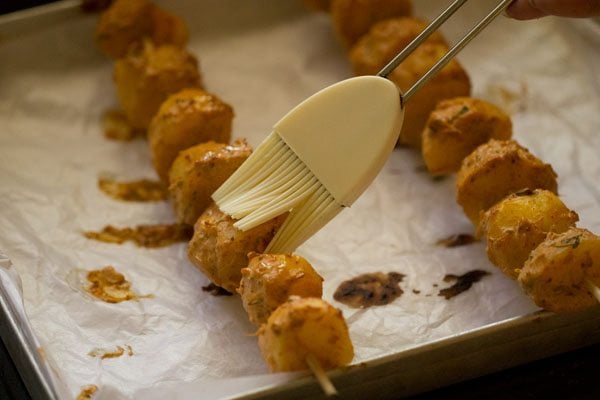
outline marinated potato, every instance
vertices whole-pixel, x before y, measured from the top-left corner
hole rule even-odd
[[[600,287],[600,237],[584,229],[571,228],[564,233],[550,233],[546,239],[532,252],[518,276],[518,280],[524,290],[538,306],[547,310],[558,313],[579,311],[591,307],[598,303],[587,287],[588,282]]]
[[[150,17],[152,22],[152,29],[150,35],[150,37],[155,45],[164,45],[169,44],[182,47],[188,42],[188,32],[186,24],[180,17],[169,12],[155,5],[152,9]]]
[[[520,270],[532,251],[544,240],[549,232],[560,233],[575,225],[578,220],[578,215],[574,212],[569,210],[555,194],[547,190],[537,189],[533,191],[528,190],[510,195],[492,207],[483,214],[479,228],[479,233],[485,235],[487,239],[487,255],[491,262],[512,278],[516,280],[519,268]]]
[[[493,139],[479,147],[463,160],[461,167],[457,174],[456,189],[457,202],[463,209],[465,213],[475,226],[479,225],[480,212],[484,212],[508,195],[526,189],[544,189],[557,193],[557,176],[550,165],[544,163],[519,144],[513,140],[502,141]]]
[[[110,7],[103,12],[100,17],[95,32],[95,40],[98,47],[103,53],[112,58],[120,58],[126,55],[131,46],[142,41],[146,37],[150,36],[152,29],[152,18],[153,6],[149,0],[115,0]]]
[[[434,175],[441,175],[450,174],[457,171],[460,167],[462,160],[480,145],[491,139],[507,140],[512,137],[512,123],[510,117],[496,106],[485,101],[467,97],[460,97],[452,99],[441,101],[430,115],[422,135],[422,154],[426,165],[430,173]]]
[[[329,12],[331,5],[331,0],[303,0],[304,5],[309,9],[315,11],[320,11]]]
[[[350,47],[362,36],[368,32],[372,25],[379,21],[393,17],[404,16],[408,16],[412,14],[412,4],[410,0],[331,0],[330,12],[334,29],[339,39],[345,46]]]
[[[304,370],[308,368],[306,361],[307,356],[311,355],[316,358],[323,368],[330,369],[349,364],[354,356],[354,352],[345,321],[340,311],[319,298],[302,298],[293,295],[289,300],[277,308],[268,319],[267,323],[262,325],[258,332],[258,341],[263,357],[273,372]]]
[[[313,268],[308,261],[298,255],[278,254],[261,254],[253,253],[249,255],[250,260],[248,267],[241,269],[242,277],[238,291],[241,296],[244,308],[248,314],[250,321],[258,325],[265,323],[273,311],[282,304],[292,295],[303,297],[313,297],[320,298],[322,294],[322,285],[323,279]]]
[[[199,269],[215,284],[233,293],[239,287],[241,276],[241,269],[248,265],[248,253],[253,252],[263,252],[285,219],[286,215],[282,215],[245,232],[233,227],[234,220],[220,210],[216,205],[212,204],[203,213],[194,226],[194,235],[189,243],[188,252],[188,259]]]
[[[148,132],[148,136],[152,162],[157,173],[163,182],[169,182],[169,170],[174,160],[180,152],[193,146],[204,142],[213,141],[220,143],[228,143],[230,139],[234,114],[232,107],[215,96],[200,89],[185,89],[168,97],[166,101],[162,103],[158,111],[152,120]]]
[[[399,142],[415,148],[420,148],[422,143],[422,133],[430,113],[441,100],[462,96],[469,96],[471,89],[470,79],[467,73],[456,59],[450,62],[426,84],[417,91],[406,105],[403,126],[400,135]],[[446,52],[446,45],[439,43],[424,43],[419,47],[389,75],[389,79],[396,83],[402,91],[406,91],[434,65]]]
[[[178,221],[191,225],[195,223],[204,210],[212,203],[211,195],[248,157],[252,150],[244,139],[235,141],[232,145],[217,143],[212,141],[200,144],[182,151],[174,161],[170,169],[169,178],[169,192],[173,200],[173,204]]]
[[[396,18],[388,19],[378,22],[372,26],[368,33],[361,37],[352,48],[349,56],[353,71],[355,75],[375,75],[397,54],[403,49],[425,29],[427,23],[419,18],[409,17],[398,17]],[[436,43],[447,46],[446,42],[442,35],[438,32],[434,32],[426,41],[426,43]]]
[[[116,84],[119,101],[129,123],[136,129],[146,129],[162,103],[169,95],[187,87],[201,87],[201,80],[197,60],[185,50],[173,45],[155,46],[147,40],[140,50],[116,61],[114,67],[114,80]]]

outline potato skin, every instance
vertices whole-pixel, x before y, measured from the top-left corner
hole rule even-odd
[[[399,16],[411,16],[413,9],[411,0],[331,0],[330,12],[335,33],[342,44],[349,48],[362,36],[367,33],[372,25],[377,22],[386,19]]]
[[[457,202],[474,225],[478,226],[480,218],[480,213],[487,210],[502,199],[510,194],[526,189],[545,189],[557,194],[557,175],[549,164],[545,164],[526,149],[513,140],[502,141],[493,139],[479,147],[463,160],[457,175],[456,186],[456,198]]]
[[[172,198],[174,208],[178,221],[186,224],[193,225],[202,213],[212,202],[211,195],[250,155],[251,149],[243,138],[230,145],[211,141],[197,145],[180,152],[172,164],[169,174],[169,192]]]
[[[510,117],[496,106],[485,101],[467,97],[459,97],[439,102],[435,109],[430,114],[422,136],[422,155],[429,172],[433,175],[444,175],[456,172],[460,167],[462,160],[480,145],[491,139],[506,140],[512,138],[512,123]]]
[[[146,129],[162,103],[169,95],[187,87],[202,87],[197,59],[185,50],[173,45],[155,46],[148,40],[139,51],[128,54],[125,58],[117,60],[114,65],[114,79],[120,104],[129,122],[134,129]]]
[[[469,96],[471,91],[470,77],[458,61],[454,59],[448,63],[445,67],[426,84],[420,88],[406,104],[404,121],[398,142],[420,150],[422,143],[422,133],[430,113],[440,101],[461,96]],[[446,45],[438,43],[425,43],[420,46],[388,76],[402,91],[406,91],[434,65],[436,61],[446,53]]]
[[[280,306],[272,313],[267,322],[261,326],[258,332],[258,341],[263,357],[273,372],[292,371],[309,369],[306,363],[306,357],[310,354],[316,358],[324,369],[330,369],[349,364],[354,356],[353,346],[350,339],[346,323],[340,311],[321,299],[317,298],[302,298],[293,295],[289,300]]]
[[[600,286],[600,237],[584,229],[571,228],[565,232],[557,234],[552,232],[533,252],[520,272],[518,278],[520,285],[538,306],[547,310],[558,313],[576,312],[596,305],[597,301],[588,289],[585,281],[589,281],[596,286]]]
[[[181,151],[203,142],[214,141],[220,143],[228,143],[230,139],[234,114],[232,107],[214,95],[199,89],[190,88],[182,90],[169,96],[161,105],[153,119],[148,130],[148,137],[152,161],[155,169],[161,180],[167,184],[169,177],[169,170],[174,160]]]
[[[241,296],[244,308],[247,312],[251,322],[258,325],[265,323],[273,311],[282,304],[292,295],[303,297],[313,297],[320,298],[322,294],[322,285],[323,279],[313,268],[307,260],[300,256],[287,254],[262,254],[254,253],[249,255],[250,260],[248,266],[242,269],[242,277],[238,292]]]
[[[234,293],[240,284],[241,274],[241,269],[248,265],[248,254],[252,252],[260,253],[264,251],[276,232],[285,220],[286,215],[279,216],[248,231],[241,231],[233,226],[234,220],[222,211],[213,203],[202,214],[194,226],[194,235],[188,245],[188,257],[192,263],[210,279],[214,284]]]
[[[151,12],[150,16],[152,24],[152,29],[150,35],[151,40],[157,45],[162,45],[169,44],[182,47],[188,42],[188,31],[187,26],[183,19],[157,6],[153,6]]]
[[[131,46],[142,41],[144,37],[149,37],[152,30],[152,21],[151,16],[153,11],[153,5],[147,0],[115,0],[110,7],[101,14],[95,29],[95,41],[98,48],[106,55],[115,59],[120,58],[126,55]]]
[[[489,260],[511,278],[517,279],[519,269],[521,269],[532,251],[544,240],[549,232],[560,233],[565,231],[574,225],[579,220],[577,213],[568,209],[560,199],[553,192],[537,189],[533,191],[528,190],[517,194],[511,194],[485,212],[482,217],[479,227],[479,233],[485,235],[487,240],[487,253]]]
[[[349,55],[354,75],[375,75],[403,49],[424,30],[427,24],[424,20],[413,17],[398,17],[380,21],[374,24],[367,33],[358,40],[352,48]],[[445,39],[439,32],[434,32],[426,41],[426,43],[436,43],[447,46]]]

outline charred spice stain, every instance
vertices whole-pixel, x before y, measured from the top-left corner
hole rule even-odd
[[[211,282],[207,286],[203,286],[202,289],[203,291],[207,292],[212,295],[217,297],[222,296],[230,296],[234,295],[230,292],[219,286],[218,286]]]
[[[123,301],[134,300],[138,300],[142,298],[150,298],[154,296],[150,295],[139,295],[131,291],[131,283],[125,279],[124,275],[118,272],[111,266],[108,266],[98,270],[89,271],[87,275],[89,286],[85,288],[90,294],[100,300],[110,303],[119,303]]]
[[[103,359],[110,358],[115,358],[123,356],[125,354],[131,356],[134,354],[131,345],[126,345],[124,346],[117,346],[115,350],[97,349],[92,350],[87,354],[91,357]]]
[[[109,243],[121,244],[127,241],[132,241],[137,245],[141,247],[152,248],[167,246],[179,242],[187,242],[193,237],[193,227],[187,224],[175,223],[173,224],[142,225],[132,228],[127,227],[123,228],[117,228],[110,225],[105,226],[101,231],[87,231],[83,233],[86,238]]]
[[[98,388],[96,385],[87,385],[83,387],[82,387],[81,391],[77,397],[76,400],[91,400],[95,393],[97,392]]]
[[[437,240],[436,245],[445,247],[449,248],[463,246],[471,244],[477,242],[477,239],[473,235],[461,233],[459,234],[455,234],[443,239]]]
[[[485,271],[479,270],[473,270],[459,276],[451,274],[446,275],[444,278],[444,282],[456,282],[451,286],[447,288],[439,290],[438,295],[443,297],[448,300],[468,290],[475,283],[481,280],[485,276],[490,275],[490,273]]]
[[[98,187],[103,192],[114,199],[131,202],[150,202],[163,201],[168,198],[168,192],[167,188],[162,182],[145,179],[125,182],[119,182],[109,177],[104,176],[98,179]]]
[[[352,279],[342,282],[336,290],[333,296],[335,300],[354,308],[365,308],[375,306],[387,305],[403,294],[403,290],[398,286],[405,276],[404,274],[393,272],[388,273],[377,272],[373,273],[362,274]]]

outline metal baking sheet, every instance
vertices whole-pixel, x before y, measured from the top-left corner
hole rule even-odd
[[[258,131],[266,134],[276,117],[322,86],[350,76],[344,52],[334,40],[327,16],[308,14],[297,1],[278,2],[256,1],[241,8],[235,1],[205,1],[202,6],[211,8],[210,16],[200,15],[199,5],[184,1],[164,3],[165,7],[187,17],[192,33],[191,50],[199,56],[209,89],[229,95],[241,103],[256,102],[253,108],[236,108],[236,136],[250,135],[256,145]],[[530,76],[540,65],[527,64],[525,49],[522,68],[507,68],[502,47],[486,48],[501,28],[484,33],[473,53],[467,49],[460,59],[477,72],[472,74],[476,95],[496,101],[516,113],[516,127],[529,133],[516,138],[547,158],[559,172],[563,198],[579,212],[583,225],[597,232],[600,227],[600,199],[591,182],[600,175],[600,165],[591,161],[586,177],[582,171],[573,171],[569,158],[560,154],[564,151],[581,160],[594,156],[599,141],[587,134],[600,127],[590,111],[598,104],[597,73],[591,46],[597,38],[590,23],[576,24],[552,20],[541,22],[546,29],[560,31],[547,40],[556,47],[542,54],[547,62],[538,81]],[[93,51],[92,34],[96,15],[81,15],[74,1],[67,1],[0,18],[0,51],[14,54],[16,61],[6,58],[0,70],[0,88],[21,87],[30,91],[22,96],[0,99],[0,115],[7,118],[2,144],[10,147],[15,125],[25,132],[35,119],[76,118],[91,146],[103,147],[104,163],[121,172],[131,170],[133,174],[150,173],[147,151],[143,142],[124,149],[101,138],[100,114],[116,102],[110,78],[110,62]],[[430,338],[387,348],[378,332],[359,332],[361,348],[371,339],[375,344],[371,355],[361,355],[355,365],[330,373],[343,398],[360,398],[377,392],[377,398],[395,398],[420,392],[600,341],[600,314],[597,309],[574,315],[555,315],[535,310],[524,297],[515,300],[526,313],[505,312],[466,322],[448,335],[432,329]],[[72,398],[77,391],[73,383],[90,384],[84,362],[80,363],[81,375],[70,376],[73,367],[60,364],[69,349],[53,344],[47,315],[38,296],[54,293],[43,281],[45,271],[35,266],[42,282],[36,284],[28,273],[34,266],[21,263],[25,259],[11,242],[11,253],[4,250],[5,242],[0,239],[0,251],[16,262],[12,269],[24,275],[25,312],[18,312],[20,299],[8,295],[6,287],[14,284],[15,278],[2,276],[3,323],[11,329],[2,333],[36,398]],[[191,398],[193,393],[210,393],[212,398],[315,398],[322,395],[313,378],[304,374],[262,376],[263,366],[255,374],[241,374],[233,379],[195,379],[190,377],[135,392],[135,398]],[[271,78],[278,83],[293,84],[284,96],[251,77],[264,72],[253,57],[236,58],[236,51],[243,55],[243,42],[232,47],[230,38],[244,36],[247,40],[268,42],[275,34],[291,46],[278,53],[266,51],[255,56],[278,66]],[[540,97],[546,84],[549,91],[570,91],[551,80],[563,73],[551,64],[568,56],[577,60],[577,83],[589,101],[584,107],[578,97],[559,104]],[[65,144],[55,153],[60,168],[82,167],[85,155],[69,153],[70,141],[85,143],[74,130],[62,131],[50,129],[41,136],[31,133],[31,149],[41,144],[54,149],[53,139]],[[349,277],[369,262],[373,268],[388,267],[385,255],[374,253],[368,243],[361,244],[371,253],[369,259],[353,251],[360,244],[349,241],[334,254],[348,264]],[[468,227],[455,205],[450,205],[451,181],[429,192],[448,204],[432,212],[429,229],[435,232],[438,215],[451,215],[450,220],[439,224],[450,230]],[[515,292],[514,283],[495,275],[493,282],[483,284],[470,296],[481,296],[483,302],[500,298],[502,292]],[[327,231],[306,247],[311,261],[327,265],[333,232]],[[4,171],[16,169],[27,174],[29,147],[17,146],[0,159]],[[560,128],[573,133],[574,139],[589,146],[556,145],[528,131]],[[561,109],[555,118],[542,119],[537,126],[521,114],[534,114],[559,105],[575,115],[582,114],[580,125],[561,119]],[[400,149],[403,159],[394,159],[374,190],[379,190],[395,177],[394,168],[414,168],[419,157]],[[94,179],[76,180],[59,187],[87,199],[103,196],[94,191]],[[124,207],[105,200],[98,212],[111,224]],[[206,282],[188,265],[181,265],[176,276],[198,286]],[[78,84],[77,99],[61,100],[61,82],[66,83],[67,77]],[[114,386],[99,392],[98,398],[130,398],[126,388]],[[169,216],[167,204],[146,211],[135,208],[136,217]],[[309,20],[312,33],[305,37],[292,37],[288,29]],[[310,56],[300,64],[289,64],[286,57],[308,47]],[[218,310],[243,319],[239,305],[233,300]],[[418,5],[419,14],[429,16],[446,3]],[[32,237],[52,242],[52,233],[37,225]],[[482,246],[476,247],[481,254],[469,262],[494,271],[485,259]],[[445,28],[447,36],[455,39],[465,27],[461,22]],[[53,263],[69,259],[63,247],[48,255]],[[272,99],[273,107],[266,111],[256,95]],[[410,172],[404,189],[411,191],[410,179],[423,179],[423,175]],[[110,262],[108,250],[94,256],[96,262]],[[166,262],[181,259],[170,253],[153,257]],[[546,30],[527,27],[526,32],[534,39]],[[6,201],[23,199],[17,193],[1,192]],[[330,297],[338,278],[326,282],[326,295]],[[366,197],[357,208],[374,205],[376,197]],[[473,8],[458,16],[460,21],[478,14]],[[6,175],[0,183],[12,188],[12,176]],[[592,194],[580,200],[574,193],[586,190]],[[56,76],[56,80],[39,80],[36,76]],[[462,260],[461,253],[448,257],[449,261]],[[460,303],[467,307],[476,297],[470,297]],[[347,223],[351,216],[341,216],[338,224]],[[362,317],[345,311],[354,322]],[[41,39],[50,32],[47,48]],[[271,29],[269,35],[261,28],[267,23]],[[76,343],[73,347],[81,351],[85,343]],[[47,249],[33,240],[33,248]],[[397,335],[411,335],[410,327]],[[35,43],[37,47],[23,47],[19,44]],[[337,276],[335,271],[325,271],[327,276]],[[6,229],[6,220],[2,220],[0,228]],[[57,219],[71,218],[59,213]],[[90,151],[90,160],[99,153]],[[408,233],[399,233],[400,242]],[[228,82],[226,74],[236,74]],[[55,178],[50,167],[47,176]],[[80,104],[82,99],[95,104]]]

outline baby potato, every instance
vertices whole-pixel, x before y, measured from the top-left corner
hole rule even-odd
[[[211,141],[194,146],[180,152],[170,168],[169,177],[169,192],[173,200],[173,204],[178,221],[186,224],[193,225],[202,213],[212,202],[211,195],[250,155],[251,149],[244,139],[235,141],[232,145],[222,144]]]
[[[403,49],[425,29],[427,23],[421,19],[413,17],[398,17],[381,21],[376,23],[370,28],[369,32],[360,38],[354,45],[351,50],[349,55],[354,75],[375,75]],[[426,43],[437,43],[446,46],[448,45],[440,32],[434,32],[426,41]]]
[[[330,10],[334,31],[343,45],[350,47],[362,36],[367,33],[373,24],[382,20],[394,17],[411,15],[413,10],[411,0],[332,0]]]
[[[544,189],[557,193],[557,175],[549,164],[545,164],[526,149],[513,140],[502,141],[493,139],[479,147],[463,160],[461,167],[457,174],[456,187],[456,195],[457,201],[474,225],[478,226],[480,218],[480,213],[487,210],[502,199],[510,194],[526,189]]]
[[[520,270],[532,251],[544,240],[549,232],[560,233],[565,231],[574,225],[579,220],[577,213],[568,209],[560,199],[553,193],[547,190],[535,189],[537,190],[527,190],[509,195],[484,213],[479,226],[479,233],[485,235],[487,239],[487,253],[489,260],[511,278],[517,279],[519,268]]]
[[[169,179],[169,170],[174,160],[181,151],[203,142],[214,141],[220,143],[228,143],[230,139],[234,113],[232,107],[215,96],[200,89],[191,88],[182,90],[168,97],[161,105],[151,122],[148,131],[148,136],[152,162],[157,173],[163,182],[167,183]]]
[[[247,231],[241,231],[233,226],[235,220],[223,212],[213,203],[204,212],[199,218],[194,227],[194,234],[188,246],[188,257],[192,263],[210,279],[214,284],[234,293],[240,284],[241,274],[241,269],[248,265],[248,253],[253,252],[260,253],[264,251],[276,232],[285,220],[286,215],[281,215],[254,228]]]
[[[303,298],[292,296],[272,313],[267,322],[261,326],[258,332],[258,343],[263,357],[273,372],[292,371],[309,369],[306,360],[309,355],[316,359],[325,370],[349,364],[354,356],[353,346],[350,339],[347,326],[341,312],[320,298]]]
[[[331,0],[303,0],[304,6],[313,11],[318,11],[329,12],[331,5]]]
[[[115,0],[101,15],[96,26],[95,33],[95,41],[97,46],[103,53],[112,58],[116,59],[125,56],[132,45],[138,43],[145,37],[150,36],[152,29],[152,11],[154,6],[147,0]]]
[[[422,135],[422,155],[429,172],[434,175],[446,175],[457,171],[460,167],[462,160],[480,145],[492,138],[502,140],[510,139],[512,135],[512,123],[510,117],[496,106],[485,101],[467,97],[459,97],[440,102],[430,115]]]
[[[458,96],[469,96],[471,89],[470,78],[459,62],[455,59],[451,61],[426,84],[419,89],[406,103],[404,121],[398,142],[419,149],[422,143],[422,133],[430,113],[440,101]],[[388,76],[402,91],[406,91],[434,65],[447,51],[446,45],[442,43],[425,43],[420,46],[409,56]]]
[[[322,286],[323,278],[317,273],[306,259],[297,255],[281,254],[265,254],[251,253],[249,257],[250,261],[247,267],[241,270],[242,276],[238,292],[241,296],[244,308],[247,312],[251,322],[258,325],[265,323],[273,311],[282,304],[292,295],[303,297],[315,297],[320,298],[322,294]]]
[[[171,45],[155,46],[147,40],[139,51],[130,53],[126,57],[116,61],[114,67],[114,79],[120,104],[132,128],[145,130],[162,103],[169,95],[187,87],[201,87],[201,80],[197,61],[192,55],[182,48]]]
[[[518,281],[524,290],[539,307],[557,313],[576,312],[593,306],[598,303],[588,288],[589,282],[595,286],[600,286],[600,237],[587,230],[573,227],[562,233],[550,233],[546,239],[532,252],[518,276]]]
[[[152,27],[150,35],[152,41],[157,45],[161,45],[170,44],[182,47],[188,42],[188,32],[186,24],[183,19],[157,6],[153,6],[150,15]]]

